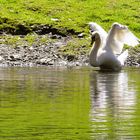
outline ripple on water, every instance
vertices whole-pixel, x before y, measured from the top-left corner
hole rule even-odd
[[[80,140],[105,139],[138,139],[140,136],[140,116],[139,112],[140,106],[140,99],[139,95],[140,89],[139,72],[138,68],[133,70],[127,69],[117,73],[102,73],[98,71],[87,67],[71,68],[37,67],[39,68],[0,68],[0,135],[0,139],[8,140],[19,139],[24,140],[29,139],[52,139],[56,140],[63,139],[75,140],[80,139]]]

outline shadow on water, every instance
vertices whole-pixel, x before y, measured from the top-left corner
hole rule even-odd
[[[103,138],[104,139],[131,139],[133,138],[130,125],[132,125],[134,110],[135,103],[136,99],[135,100],[136,96],[134,88],[130,87],[132,86],[129,81],[128,71],[114,72],[113,72],[91,71],[90,76],[90,86],[91,106],[91,113],[90,111],[92,125],[92,129],[94,133],[94,138],[99,139]],[[122,125],[123,123],[123,127],[121,127]]]

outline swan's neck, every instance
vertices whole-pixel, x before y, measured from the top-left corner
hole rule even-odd
[[[91,65],[95,67],[98,66],[99,66],[97,59],[98,50],[99,50],[101,44],[101,40],[99,37],[95,42],[91,49],[89,56],[89,61]]]

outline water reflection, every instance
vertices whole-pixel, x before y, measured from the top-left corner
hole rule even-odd
[[[118,73],[102,73],[98,71],[93,71],[89,68],[72,68],[68,69],[64,68],[0,68],[0,134],[0,139],[5,140],[21,139],[24,140],[31,139],[66,140],[70,139],[73,140],[98,140],[107,139],[111,140],[130,139],[140,138],[140,93],[139,95],[140,89],[140,75],[139,70],[125,70]]]
[[[44,67],[45,68],[0,68],[0,129],[0,140],[18,140],[16,139],[25,140],[32,139],[43,140],[41,139],[50,140],[58,140],[60,139],[65,140],[70,139],[74,140],[79,139],[88,140],[90,137],[89,114],[90,107],[89,102],[89,76],[88,71],[81,69],[52,68],[48,68]]]
[[[92,126],[93,132],[96,132],[96,135],[94,133],[94,136],[99,135],[104,138],[117,138],[115,137],[124,138],[132,138],[130,133],[130,131],[128,136],[128,128],[131,124],[131,119],[133,118],[135,101],[136,101],[135,96],[135,91],[132,85],[130,86],[128,74],[127,72],[123,71],[119,73],[107,73],[97,72],[93,71],[95,72],[91,72],[90,78],[91,77],[90,83],[91,101],[92,104],[90,116],[91,114],[91,120],[93,124]],[[121,123],[125,123],[123,127],[120,127]],[[127,122],[125,121],[127,118]]]

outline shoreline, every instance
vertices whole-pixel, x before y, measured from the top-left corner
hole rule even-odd
[[[0,45],[0,67],[17,67],[15,66],[24,67],[44,66],[83,66],[88,65],[88,58],[87,54],[80,55],[72,53],[73,54],[66,52],[65,46],[66,47],[67,47],[67,43],[72,40],[70,36],[64,37],[55,34],[55,35],[50,34],[44,35],[38,35],[34,34],[26,38],[22,36],[18,36],[8,35],[7,34],[0,38],[1,43],[2,42]]]
[[[16,36],[6,34],[0,37],[0,42],[2,42],[0,45],[0,67],[25,67],[46,66],[89,66],[88,54],[90,50],[89,44],[90,40],[90,38],[87,39],[83,36],[77,36],[77,40],[84,42],[86,39],[87,43],[88,44],[79,44],[74,40],[73,36],[68,36],[64,37],[60,35],[55,34],[51,34],[41,35],[33,34],[30,36],[24,36],[20,35]],[[140,47],[136,47],[138,48],[130,48],[129,51],[129,55],[125,64],[125,67],[130,66],[140,67]],[[70,46],[68,44],[70,41]],[[75,44],[71,44],[73,42]],[[75,47],[74,45],[76,45],[76,49]]]

